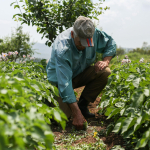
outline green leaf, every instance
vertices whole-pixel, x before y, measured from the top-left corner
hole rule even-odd
[[[149,95],[149,89],[144,89],[144,95],[148,97]]]
[[[39,126],[33,126],[32,128],[33,132],[32,130],[31,135],[32,138],[40,140],[42,142],[43,141],[45,137],[44,132]]]
[[[122,117],[118,119],[117,123],[116,123],[114,128],[112,132],[118,133],[120,130],[122,126],[122,122],[123,122],[125,118],[123,117]]]
[[[87,120],[85,123],[84,121],[84,124],[82,125],[84,125],[83,129],[86,130],[87,130],[88,124]]]
[[[37,32],[39,32],[41,28],[39,27],[37,27]]]
[[[55,120],[60,121],[61,121],[61,117],[58,111],[54,110],[54,112],[53,112]]]
[[[126,118],[123,122],[122,129],[122,133],[126,132],[128,129],[134,125],[137,118],[133,118],[130,117]]]
[[[93,17],[94,19],[99,20],[97,17]]]
[[[142,116],[139,116],[135,125],[134,126],[134,131],[135,131],[140,127],[142,120]]]
[[[134,107],[138,107],[142,105],[144,100],[144,95],[142,91],[136,91],[134,94],[133,92],[132,99],[133,100],[132,105]]]
[[[11,6],[15,3],[17,2],[14,2],[9,5]]]
[[[129,82],[133,80],[136,76],[132,74],[130,75],[129,76],[129,77],[125,80]]]
[[[36,84],[31,84],[31,88],[32,86],[35,90],[36,91],[41,91],[38,85]]]
[[[63,128],[64,131],[66,126],[66,121],[64,120],[63,119],[60,123],[62,128]],[[85,130],[88,128],[85,126],[86,127]]]
[[[130,134],[131,136],[134,132],[134,126],[133,126],[125,132],[123,133],[123,137],[126,138],[130,138]]]
[[[25,0],[25,3],[28,4],[28,0]]]
[[[150,98],[148,99],[147,100],[144,105],[145,105],[145,108],[148,109],[149,109],[150,105]]]
[[[126,109],[127,108],[123,108],[120,112],[121,117],[124,113]]]
[[[143,123],[147,120],[149,119],[149,115],[148,114],[143,112],[141,116],[138,117],[136,122],[134,126],[134,131],[138,130],[142,124]]]
[[[115,108],[114,106],[111,106],[107,108],[105,114],[105,116],[109,116],[110,114]]]
[[[104,108],[108,106],[109,104],[109,100],[104,100],[106,101],[102,101],[100,104],[100,108]]]
[[[14,17],[12,18],[15,18],[17,16],[23,17],[22,16],[21,14],[16,14],[12,16]]]
[[[120,110],[120,108],[116,108],[116,110],[115,108],[107,118],[108,119],[109,119],[113,116],[117,114]]]
[[[143,135],[141,139],[137,142],[135,149],[138,149],[146,146],[147,142],[149,141],[150,135],[150,127]]]
[[[52,145],[54,141],[54,136],[52,132],[50,131],[45,131],[45,136],[46,136],[45,140],[46,144],[46,149],[51,150],[52,148],[53,150]]]
[[[106,135],[108,136],[112,130],[113,130],[114,126],[115,125],[112,124],[108,125],[108,126],[106,130]]]
[[[120,102],[115,103],[115,106],[121,108],[119,107],[123,108],[125,105],[125,103],[120,101]]]
[[[14,78],[19,81],[22,81],[25,80],[16,76]]]
[[[20,8],[20,6],[18,5],[14,5],[14,10],[16,8]]]
[[[139,86],[139,84],[141,80],[140,78],[135,78],[137,79],[133,80],[133,83],[134,87],[138,88]]]
[[[108,82],[107,84],[109,85],[115,76],[114,75],[111,75],[110,77],[109,75]]]

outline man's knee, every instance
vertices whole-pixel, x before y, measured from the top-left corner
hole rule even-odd
[[[105,76],[109,77],[108,76],[111,74],[111,71],[109,67],[106,67],[104,71]]]
[[[111,71],[109,67],[107,67],[97,73],[97,78],[100,78],[98,77],[102,78],[106,78],[106,80],[111,73]]]

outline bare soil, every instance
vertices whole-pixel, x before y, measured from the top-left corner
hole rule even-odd
[[[105,116],[104,115],[100,115],[97,113],[98,111],[97,105],[100,103],[100,97],[98,97],[95,101],[94,103],[90,103],[88,107],[91,113],[94,113],[96,117],[92,119],[88,119],[87,121],[88,123],[88,127],[86,131],[87,132],[87,136],[84,138],[79,139],[81,140],[77,140],[72,143],[72,147],[75,144],[89,143],[95,143],[96,141],[95,136],[94,138],[92,134],[93,132],[93,127],[95,132],[96,130],[98,133],[103,130],[107,127],[111,120],[107,120]],[[123,138],[120,136],[113,133],[109,133],[111,134],[109,136],[103,135],[100,136],[100,137],[107,146],[107,150],[109,150],[115,145],[121,145],[123,147],[124,143]],[[72,134],[72,120],[70,119],[67,123],[65,131],[64,131],[56,126],[52,126],[52,130],[55,136],[55,140],[59,140],[59,138],[63,135],[67,135]],[[81,93],[84,88],[84,87],[83,87],[75,89],[75,91],[78,93],[77,98],[78,101]],[[79,135],[81,134],[80,132]],[[61,143],[60,144],[61,146]]]

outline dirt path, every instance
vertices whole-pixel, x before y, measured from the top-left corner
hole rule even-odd
[[[73,129],[72,122],[72,120],[70,120],[67,124],[65,131],[63,131],[60,127],[54,126],[52,126],[52,130],[55,136],[55,141],[57,141],[56,143],[61,146],[61,145],[70,143],[70,141],[72,146],[75,145],[86,143],[95,143],[97,139],[94,136],[94,132],[97,132],[99,136],[107,146],[107,150],[109,150],[115,145],[119,145],[123,146],[124,143],[122,137],[119,136],[112,133],[108,136],[105,135],[105,132],[104,132],[107,126],[110,122],[110,120],[107,120],[105,116],[97,114],[98,110],[96,106],[98,105],[100,101],[100,97],[98,97],[94,103],[90,103],[88,107],[90,111],[90,112],[95,113],[96,117],[93,119],[88,119],[88,127],[86,131],[77,132],[75,133]],[[78,93],[77,97],[77,101],[78,100],[82,91],[84,87],[79,88],[74,90]],[[61,148],[62,150],[64,149],[62,148]],[[73,137],[74,136],[76,137]]]

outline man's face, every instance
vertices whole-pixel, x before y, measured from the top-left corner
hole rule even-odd
[[[74,38],[74,34],[72,30],[71,32],[71,36],[74,40],[76,46],[79,51],[81,50],[81,51],[85,49],[85,47],[81,45],[80,39],[77,37]]]
[[[80,39],[77,37],[75,37],[74,40],[76,46],[78,50],[82,50],[81,51],[85,49],[85,47],[81,45]]]

